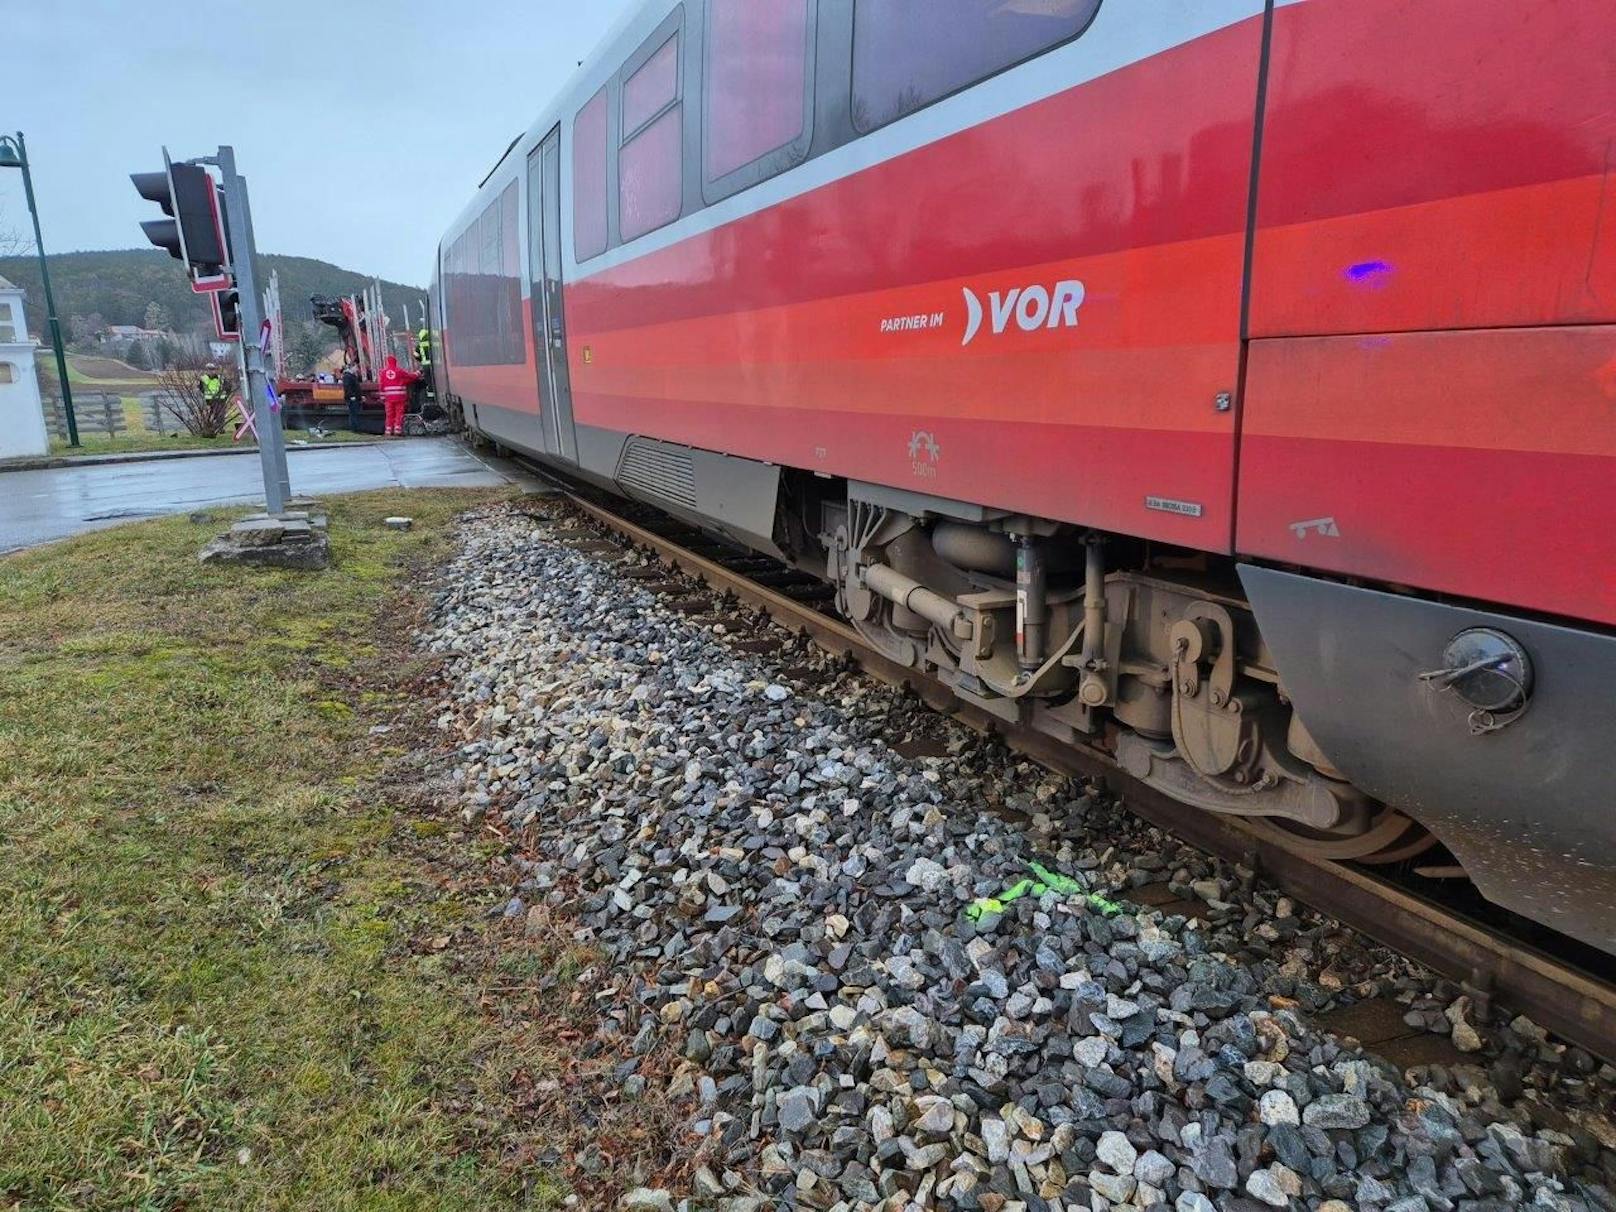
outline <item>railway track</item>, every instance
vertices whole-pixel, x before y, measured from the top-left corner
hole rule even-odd
[[[553,485],[577,511],[621,542],[642,548],[721,594],[730,595],[888,684],[905,687],[932,707],[982,733],[999,735],[1010,747],[1060,774],[1102,779],[1134,814],[1204,851],[1252,869],[1292,897],[1463,985],[1478,1004],[1493,1002],[1525,1015],[1562,1039],[1616,1064],[1616,984],[1598,974],[1611,961],[1569,940],[1551,947],[1538,946],[1397,879],[1389,870],[1322,858],[1303,841],[1263,826],[1190,808],[1132,778],[1102,750],[1064,744],[1035,730],[1013,727],[959,700],[945,685],[884,657],[847,624],[828,612],[833,592],[819,580],[660,515],[630,517],[541,466],[521,460],[531,471]]]

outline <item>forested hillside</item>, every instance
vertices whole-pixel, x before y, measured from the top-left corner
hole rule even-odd
[[[52,283],[65,336],[72,336],[71,318],[108,324],[146,326],[149,306],[157,304],[177,332],[211,330],[211,312],[205,299],[192,293],[179,263],[156,249],[64,253],[49,258]],[[371,283],[371,277],[311,258],[269,254],[259,257],[261,281],[267,283],[271,269],[279,273],[282,303],[288,323],[309,319],[308,299],[313,294],[345,295],[360,291]],[[34,256],[0,257],[0,274],[26,289],[29,329],[36,335],[45,336],[44,297]],[[412,321],[426,292],[420,287],[382,281],[383,297],[389,313],[402,320],[402,305],[408,301]]]

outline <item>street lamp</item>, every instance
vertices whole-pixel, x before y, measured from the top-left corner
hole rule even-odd
[[[80,444],[59,323],[48,273],[48,268],[23,134],[19,132],[14,136],[0,135],[0,168],[14,167],[22,170],[27,202],[32,219],[49,322],[62,395],[70,446],[77,448]]]

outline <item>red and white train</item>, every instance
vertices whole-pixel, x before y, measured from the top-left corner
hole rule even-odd
[[[1263,818],[1327,854],[1399,860],[1440,838],[1488,899],[1612,952],[1616,936],[1616,4],[1594,0],[646,0],[614,33],[498,164],[438,249],[433,301],[444,390],[476,433],[825,575],[848,616],[892,657],[936,674],[987,711],[1108,750],[1136,776],[1208,811]]]

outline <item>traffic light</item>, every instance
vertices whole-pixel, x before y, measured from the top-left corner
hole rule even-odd
[[[211,300],[217,335],[220,340],[241,340],[241,323],[239,305],[240,298],[238,290],[231,288],[211,292],[209,296]]]
[[[212,177],[202,166],[170,163],[166,150],[164,171],[131,174],[131,180],[142,197],[159,205],[168,219],[144,221],[141,225],[149,241],[187,265],[195,283],[218,289],[230,259],[222,206]]]

